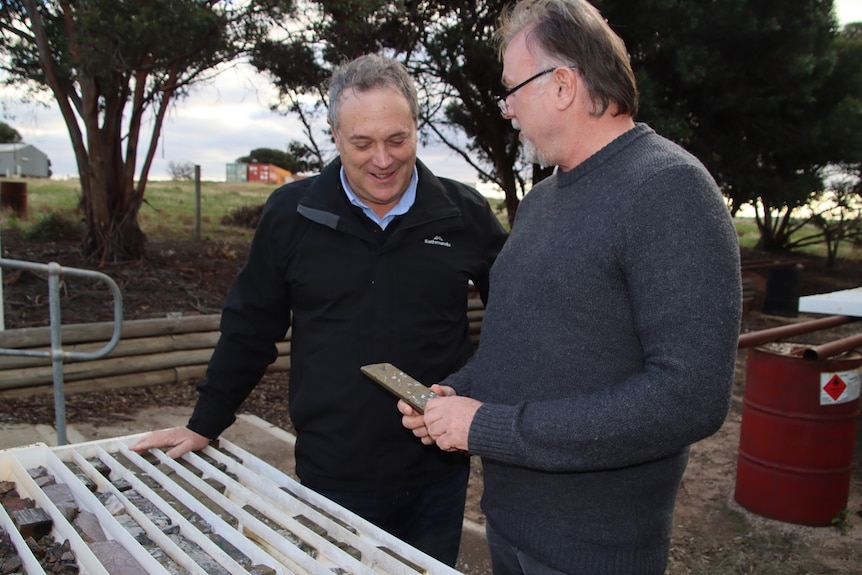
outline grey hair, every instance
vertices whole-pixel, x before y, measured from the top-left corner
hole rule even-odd
[[[343,93],[347,90],[354,90],[362,92],[377,88],[392,88],[400,92],[406,99],[410,107],[413,119],[418,124],[419,109],[417,92],[412,78],[404,65],[395,60],[374,54],[367,54],[342,64],[335,69],[329,82],[329,102],[328,119],[333,129],[337,129]]]
[[[500,18],[500,24],[494,35],[501,59],[512,40],[521,32],[525,32],[528,47],[539,61],[546,60],[561,66],[576,66],[584,80],[594,106],[593,115],[601,116],[613,101],[617,106],[616,114],[636,115],[638,110],[638,92],[635,78],[624,42],[613,30],[597,9],[585,0],[520,0],[515,6],[505,11]]]

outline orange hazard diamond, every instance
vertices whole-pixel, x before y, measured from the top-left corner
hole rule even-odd
[[[823,387],[823,389],[832,399],[837,401],[847,388],[847,384],[842,379],[839,375],[835,374]]]

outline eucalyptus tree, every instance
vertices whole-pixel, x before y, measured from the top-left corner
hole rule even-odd
[[[313,170],[312,163],[306,156],[307,152],[305,147],[297,141],[293,141],[288,146],[287,151],[271,148],[256,148],[251,150],[248,155],[237,158],[237,162],[248,163],[261,163],[274,165],[289,171],[295,174],[306,173]]]
[[[10,125],[5,122],[0,122],[0,143],[8,144],[9,143],[18,143],[22,141],[22,137],[18,131]]]
[[[680,2],[665,0],[594,0],[597,7],[627,44],[641,92],[641,108],[638,117],[696,154],[715,176],[734,212],[747,203],[757,206],[762,248],[781,249],[788,245],[793,210],[810,202],[823,189],[828,168],[852,159],[862,124],[858,66],[852,55],[856,44],[851,33],[840,37],[831,0],[727,0],[720,2]],[[422,95],[423,138],[444,142],[473,166],[484,180],[495,182],[505,191],[510,222],[528,184],[529,167],[520,161],[518,137],[509,122],[500,117],[496,104],[502,70],[491,38],[505,1],[458,2],[454,1],[306,0],[306,21],[290,20],[282,29],[283,37],[259,44],[252,62],[271,77],[283,95],[289,111],[298,112],[312,136],[315,115],[325,112],[325,81],[334,64],[366,52],[387,53],[403,61],[414,74]],[[316,143],[310,147],[322,163],[328,150]],[[533,182],[548,173],[533,171]]]
[[[862,139],[862,121],[862,68],[859,64],[862,60],[862,22],[845,25],[835,43],[836,53],[835,65],[830,80],[823,86],[819,98],[831,110],[825,130],[834,136],[830,140],[832,148],[829,152],[841,174],[855,176],[850,178],[850,191],[862,196]]]
[[[833,165],[845,162],[858,146],[862,119],[859,54],[852,56],[854,41],[840,38],[831,0],[729,0],[721,2],[687,2],[602,0],[597,3],[627,43],[642,92],[640,117],[696,154],[716,177],[734,212],[747,203],[755,206],[763,250],[787,249],[794,226],[792,215],[797,208],[808,205],[826,186],[824,180]]]
[[[519,199],[527,184],[520,172],[526,167],[519,163],[519,142],[510,122],[501,117],[496,100],[501,89],[500,78],[502,70],[492,40],[493,31],[505,1],[482,0],[470,3],[452,1],[392,2],[377,0],[303,1],[306,20],[285,22],[280,36],[260,42],[251,61],[254,65],[269,76],[280,92],[285,110],[298,116],[304,124],[310,152],[316,155],[321,166],[331,151],[323,142],[322,133],[314,131],[327,106],[325,85],[333,67],[342,62],[368,52],[387,54],[403,62],[416,80],[421,99],[420,132],[424,142],[442,143],[457,153],[476,170],[482,180],[495,183],[504,190],[510,222],[514,217]]]
[[[48,92],[62,114],[75,155],[81,186],[81,204],[87,229],[83,244],[85,253],[101,262],[141,258],[144,252],[146,238],[139,225],[138,214],[164,119],[173,101],[188,94],[190,87],[211,77],[218,66],[245,53],[267,33],[274,19],[281,19],[291,3],[253,0],[246,2],[200,0],[13,0],[0,3],[0,68],[3,81],[38,92]],[[138,147],[145,152],[138,168]]]

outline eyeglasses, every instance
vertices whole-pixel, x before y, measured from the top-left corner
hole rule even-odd
[[[497,102],[499,108],[502,114],[505,115],[509,113],[510,108],[507,102],[508,98],[517,91],[531,82],[541,77],[554,71],[558,68],[558,66],[546,69],[539,72],[513,87],[506,90],[498,97]],[[568,68],[574,70],[578,67],[573,65],[572,66],[568,66]]]

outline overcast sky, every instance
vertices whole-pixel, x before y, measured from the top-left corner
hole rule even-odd
[[[270,105],[276,101],[276,93],[267,82],[246,67],[241,66],[222,72],[211,85],[196,87],[189,97],[174,106],[164,124],[161,139],[150,175],[150,179],[168,179],[168,162],[190,162],[201,166],[202,178],[206,180],[225,180],[225,165],[259,147],[285,149],[290,140],[303,139],[300,126],[296,120],[270,111]],[[25,141],[46,153],[51,161],[54,178],[78,177],[71,145],[65,126],[55,105],[47,107],[21,103],[13,90],[0,87],[0,119],[17,129]],[[443,146],[420,149],[419,156],[435,173],[470,183],[476,183],[476,173],[464,160]],[[862,20],[862,0],[834,0],[839,20],[843,24]]]

